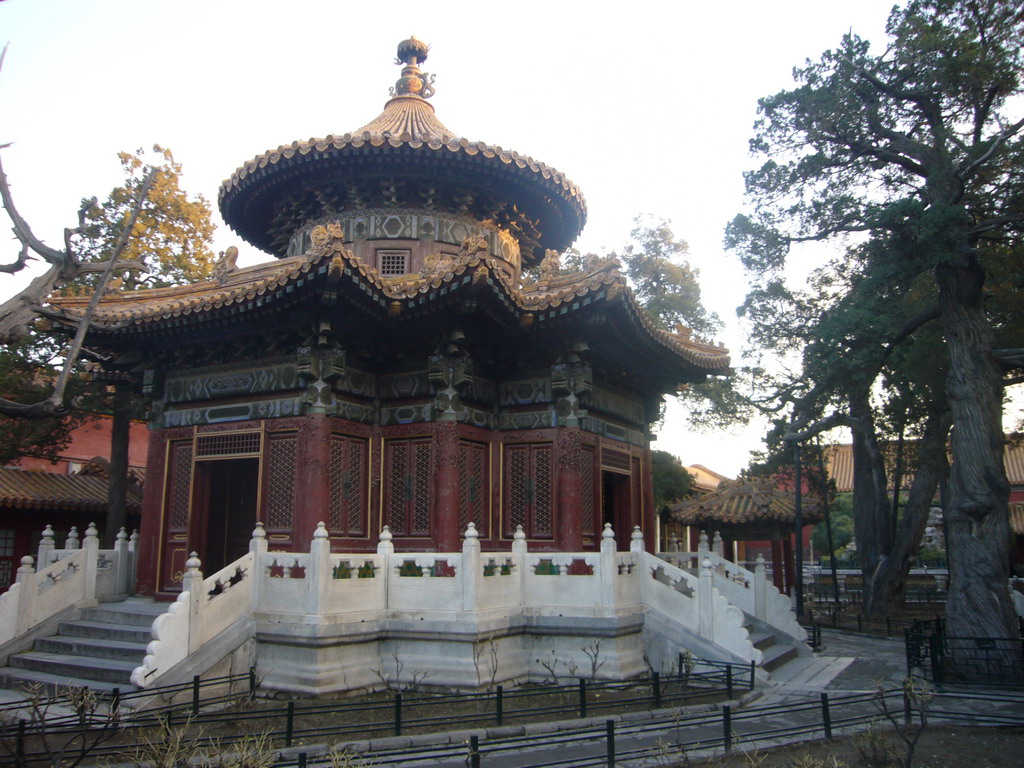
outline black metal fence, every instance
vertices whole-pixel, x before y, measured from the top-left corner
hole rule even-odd
[[[204,705],[228,701],[226,693],[203,699],[202,690],[244,681],[246,688],[233,696],[236,701],[255,691],[256,678],[254,670],[245,675],[194,681],[188,685],[157,688],[106,698],[107,707],[99,708],[86,724],[80,715],[66,715],[49,718],[20,718],[17,704],[0,709],[0,735],[8,754],[22,754],[25,766],[44,757],[45,752],[32,749],[33,739],[65,737],[115,725],[121,736],[116,744],[101,744],[90,751],[95,758],[130,753],[146,745],[140,731],[167,726],[186,726],[197,733],[205,729],[214,734],[219,747],[250,738],[253,733],[265,733],[278,747],[289,748],[298,740],[401,735],[410,731],[444,730],[452,721],[454,711],[461,726],[499,726],[518,720],[586,718],[600,712],[685,706],[700,700],[731,698],[755,686],[755,667],[680,657],[676,673],[656,674],[624,682],[596,681],[581,678],[570,685],[540,685],[506,691],[500,684],[491,692],[460,694],[427,694],[404,690],[357,701],[348,699],[322,703],[312,702],[203,711]],[[140,713],[111,716],[127,699],[142,695],[175,701]],[[140,740],[133,744],[122,736],[133,731],[140,732]]]
[[[868,617],[858,614],[852,614],[832,608],[824,610],[806,610],[805,618],[802,622],[805,626],[814,625],[847,631],[887,637],[899,637],[905,630],[915,626],[915,620],[902,620],[889,617],[882,618]]]
[[[993,687],[1024,688],[1024,638],[952,637],[946,634],[944,621],[938,618],[927,622],[917,622],[905,631],[905,643],[908,675],[914,674],[923,677],[938,686],[957,684]]]
[[[731,751],[738,745],[752,749],[766,744],[817,738],[831,739],[834,735],[859,730],[880,720],[883,705],[903,722],[920,720],[920,710],[909,704],[903,691],[892,690],[880,693],[834,696],[824,693],[801,702],[740,709],[725,705],[713,712],[659,717],[636,723],[610,719],[577,729],[561,729],[552,733],[492,739],[479,734],[469,734],[464,742],[413,748],[407,746],[361,751],[358,756],[366,765],[383,766],[420,765],[428,761],[442,764],[456,764],[479,768],[500,761],[507,764],[509,756],[557,743],[557,753],[540,751],[533,762],[529,757],[519,763],[522,768],[554,768],[570,762],[575,766],[614,766],[619,763],[687,764],[695,752]],[[929,719],[972,725],[1024,725],[1024,698],[984,694],[944,698],[940,693],[928,704]],[[274,768],[306,768],[331,764],[326,757],[299,752],[274,764]],[[984,704],[984,714],[977,713],[979,701]]]

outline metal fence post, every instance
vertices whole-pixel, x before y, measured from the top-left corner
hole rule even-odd
[[[733,697],[733,672],[731,663],[726,663],[726,690],[727,698],[731,700]]]
[[[657,672],[652,672],[652,690],[655,708],[656,707],[660,708],[662,703],[661,695],[660,674]]]
[[[723,709],[722,713],[723,717],[723,735],[724,749],[727,753],[732,751],[732,740],[731,706],[727,705],[723,705]]]
[[[496,692],[496,724],[500,727],[503,723],[503,686],[498,684]]]
[[[585,678],[579,678],[579,714],[580,718],[585,718],[587,714],[586,682]]]
[[[751,661],[749,665],[749,690],[753,690],[755,686],[755,662]]]
[[[286,727],[285,744],[286,747],[292,747],[294,728],[294,701],[289,701],[287,704]]]
[[[256,671],[254,666],[250,666],[248,674],[249,688],[249,693],[250,699],[254,698],[256,690]]]
[[[832,740],[832,732],[830,712],[829,701],[827,692],[822,692],[820,695],[822,712],[823,724],[825,735],[828,740]]]
[[[297,763],[297,768],[306,768],[307,764],[307,753],[303,752],[298,754]]]
[[[614,768],[615,764],[615,744],[614,721],[615,720],[606,720],[606,744],[607,764],[608,768]]]
[[[394,707],[394,716],[395,736],[401,736],[402,718],[402,695],[400,691],[395,694]]]
[[[200,688],[200,675],[194,675],[192,683],[192,714],[197,715],[199,710]]]
[[[479,736],[475,735],[470,735],[470,768],[480,768]]]

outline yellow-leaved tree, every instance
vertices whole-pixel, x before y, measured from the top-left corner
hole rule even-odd
[[[120,152],[119,158],[126,175],[125,183],[111,191],[106,201],[83,201],[83,225],[76,236],[77,254],[82,261],[100,261],[108,259],[130,218],[139,189],[150,172],[156,170],[151,188],[137,216],[121,258],[145,264],[145,271],[125,273],[120,287],[124,290],[159,287],[193,282],[207,278],[213,269],[214,257],[210,245],[215,225],[211,222],[211,204],[201,195],[189,196],[180,186],[181,165],[175,161],[170,150],[155,144],[149,152],[141,148],[132,153]],[[82,280],[86,286],[94,281]]]

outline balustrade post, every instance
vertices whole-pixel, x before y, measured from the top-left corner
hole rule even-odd
[[[722,538],[720,532],[716,530],[713,537],[712,546],[714,553],[720,558],[724,558],[724,543]]]
[[[706,531],[701,531],[699,536],[698,551],[698,560],[697,565],[699,569],[701,562],[708,556],[710,551],[708,535]]]
[[[763,555],[758,554],[755,562],[754,577],[754,592],[755,616],[758,620],[767,621],[767,580],[766,567]]]
[[[600,602],[603,607],[615,607],[615,576],[617,572],[617,552],[615,535],[610,523],[606,523],[601,534],[600,553],[599,560],[601,597]]]
[[[315,529],[310,547],[309,566],[306,573],[307,591],[307,614],[314,617],[321,616],[326,613],[329,605],[329,586],[332,578],[330,556],[330,542],[324,521],[320,521]]]
[[[17,571],[16,580],[18,588],[15,594],[17,599],[16,628],[16,634],[22,633],[30,627],[34,610],[34,602],[37,590],[35,575],[34,561],[31,556],[27,555],[21,558],[21,564]]]
[[[392,535],[388,526],[384,525],[381,531],[377,548],[377,552],[382,558],[382,575],[384,579],[384,609],[389,608],[390,588],[394,576],[391,565],[392,557],[394,554],[394,546],[392,542]]]
[[[645,550],[644,538],[640,526],[634,526],[631,536],[630,545],[630,552],[638,554],[642,554]]]
[[[462,560],[461,567],[463,592],[462,597],[462,609],[468,611],[474,611],[478,609],[478,592],[480,581],[482,577],[481,562],[481,548],[478,532],[473,522],[469,522],[466,530],[462,548]]]
[[[137,530],[133,530],[128,542],[129,564],[129,593],[134,595],[136,584],[136,571],[139,534]]]
[[[713,597],[713,591],[712,562],[710,558],[706,557],[701,559],[698,588],[699,630],[700,636],[709,640],[713,640],[713,610],[714,606]]]
[[[263,589],[263,582],[266,577],[264,557],[268,550],[268,546],[265,529],[262,522],[257,522],[251,535],[249,550],[252,555],[252,606],[254,611],[259,608]]]
[[[43,568],[50,564],[51,554],[55,548],[54,537],[54,532],[51,525],[47,524],[42,533],[42,537],[39,544],[36,562]]]
[[[85,552],[85,563],[83,589],[83,596],[87,605],[96,603],[96,585],[98,573],[98,562],[99,544],[98,531],[94,523],[90,523],[87,528],[83,545]]]
[[[125,527],[121,527],[115,538],[114,547],[114,555],[116,571],[116,585],[115,590],[118,594],[127,595],[129,591],[130,573],[130,567],[128,545],[128,535]]]
[[[64,548],[68,550],[76,550],[80,548],[80,541],[77,526],[72,526],[67,535]]]
[[[204,593],[203,585],[204,577],[200,569],[202,565],[197,552],[192,552],[185,564],[186,570],[183,579],[182,589],[189,593],[189,619],[188,642],[190,654],[196,652],[202,644]]]
[[[523,529],[522,525],[517,525],[514,535],[511,549],[513,562],[518,575],[519,583],[519,604],[523,605],[525,600],[526,570],[526,558],[528,550],[528,546],[525,533]]]

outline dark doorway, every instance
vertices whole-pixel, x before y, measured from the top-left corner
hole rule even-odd
[[[630,505],[630,475],[613,472],[602,471],[602,528],[605,523],[610,523],[615,534],[617,549],[621,551],[628,550],[632,532],[632,517]]]
[[[259,458],[235,459],[203,461],[196,463],[196,502],[201,530],[196,532],[201,543],[200,555],[203,573],[210,576],[246,553],[257,518]]]

